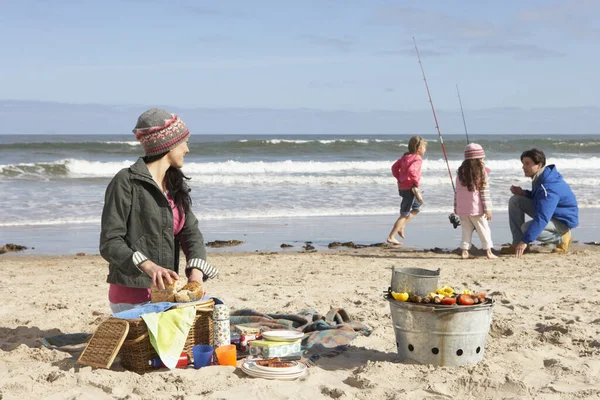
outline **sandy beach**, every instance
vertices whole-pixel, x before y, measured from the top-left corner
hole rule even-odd
[[[44,398],[49,399],[239,399],[243,398],[294,399],[340,398],[347,399],[435,399],[454,398],[585,399],[600,398],[600,319],[598,313],[600,286],[600,247],[578,246],[565,256],[548,254],[547,250],[518,259],[506,256],[491,261],[483,258],[464,261],[454,255],[381,248],[308,253],[222,252],[210,253],[210,261],[221,269],[220,276],[209,283],[209,291],[234,309],[249,308],[268,313],[279,312],[293,313],[310,308],[326,314],[330,307],[343,307],[353,319],[367,324],[374,329],[370,337],[358,336],[347,351],[333,358],[324,358],[310,368],[306,377],[296,381],[273,381],[251,378],[233,367],[163,370],[142,375],[126,371],[116,362],[110,371],[75,364],[77,355],[45,348],[40,338],[60,333],[92,332],[110,314],[107,303],[106,262],[97,255],[73,256],[30,256],[7,253],[0,256],[0,286],[5,297],[0,313],[0,399]],[[432,268],[442,267],[440,283],[487,292],[496,302],[484,360],[476,365],[457,367],[439,367],[398,363],[389,305],[381,294],[389,285],[393,266]]]

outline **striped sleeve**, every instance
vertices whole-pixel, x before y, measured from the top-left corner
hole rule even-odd
[[[199,270],[202,272],[206,279],[212,279],[218,275],[218,270],[204,260],[199,258],[190,259],[186,267],[186,270],[194,268]]]
[[[480,192],[480,197],[482,202],[483,208],[484,213],[491,212],[492,210],[492,203],[489,185],[490,184],[486,182],[486,183]]]
[[[139,251],[135,251],[132,257],[133,264],[139,269],[139,265],[149,259],[144,254]]]

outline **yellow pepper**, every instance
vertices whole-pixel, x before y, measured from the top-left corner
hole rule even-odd
[[[392,291],[391,293],[394,299],[398,301],[403,302],[407,301],[409,297],[409,294],[405,292],[399,293]]]
[[[453,296],[454,292],[454,289],[448,286],[443,286],[437,290],[437,293],[446,297],[450,297]]]
[[[445,295],[437,293],[432,292],[427,295],[433,298],[438,297],[441,298],[439,299],[446,297]]]
[[[474,293],[470,290],[466,289],[462,291],[462,294],[470,295]]]

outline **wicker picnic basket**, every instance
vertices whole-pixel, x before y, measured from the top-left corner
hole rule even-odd
[[[149,361],[158,356],[150,342],[148,330],[146,324],[142,318],[125,320],[129,323],[129,331],[119,353],[123,367],[128,370],[139,373],[143,373],[155,369],[150,365]],[[213,341],[213,317],[214,301],[210,298],[209,300],[188,305],[196,307],[196,314],[194,322],[188,334],[184,349],[187,353],[190,360],[193,360],[192,347],[198,344],[207,344],[212,345]]]

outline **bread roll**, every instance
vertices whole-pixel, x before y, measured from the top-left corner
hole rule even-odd
[[[199,282],[189,282],[182,288],[182,292],[184,291],[188,291],[187,296],[188,300],[186,301],[194,301],[199,300],[202,298],[203,294],[203,287],[201,283]]]
[[[193,293],[188,290],[182,290],[176,293],[175,294],[175,302],[180,303],[188,302],[193,301],[192,298],[192,294]]]
[[[181,277],[177,280],[173,280],[172,284],[168,285],[164,280],[165,289],[161,289],[154,285],[151,286],[151,303],[162,302],[176,302],[175,294],[183,287],[187,284],[187,278]]]

